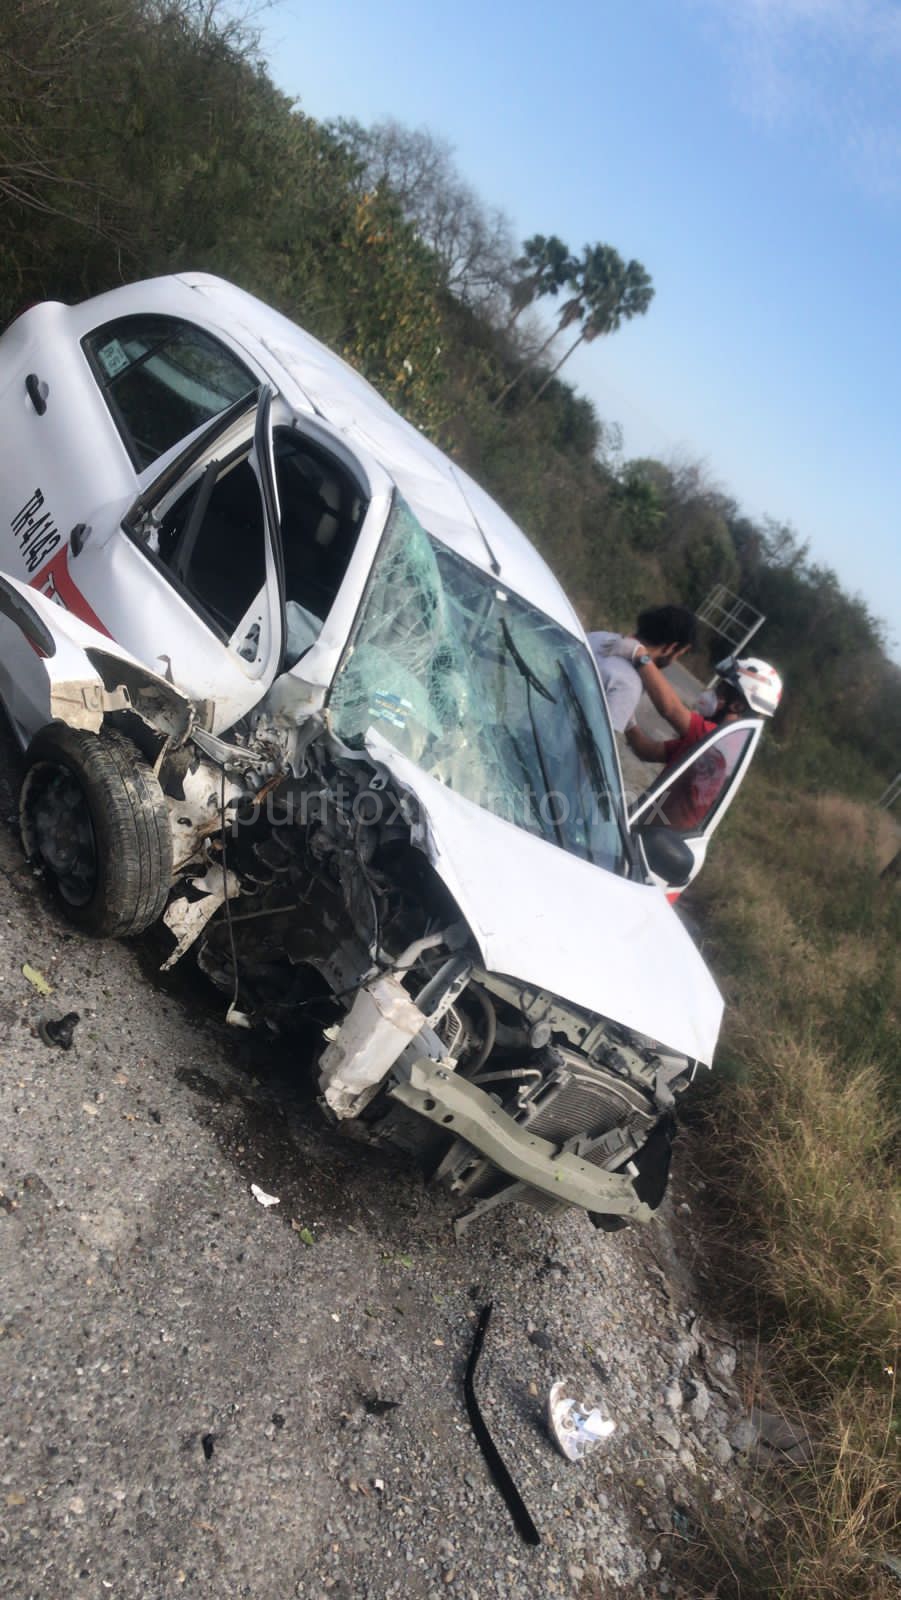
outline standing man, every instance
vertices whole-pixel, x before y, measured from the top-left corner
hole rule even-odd
[[[678,605],[662,605],[644,610],[638,617],[635,634],[627,636],[606,632],[592,632],[587,635],[604,687],[612,724],[616,731],[624,733],[634,725],[636,711],[643,687],[641,668],[654,665],[658,674],[696,644],[697,620],[690,610]]]

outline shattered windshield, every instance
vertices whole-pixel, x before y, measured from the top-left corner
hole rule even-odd
[[[626,870],[625,829],[612,736],[589,651],[576,637],[426,533],[399,496],[392,509],[356,628],[333,685],[330,702],[334,732],[346,743],[359,746],[372,726],[427,774],[489,811],[592,862],[616,871]]]

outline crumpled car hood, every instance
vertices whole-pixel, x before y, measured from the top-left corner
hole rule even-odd
[[[425,845],[435,869],[455,899],[476,940],[486,970],[511,977],[630,1028],[671,1049],[710,1065],[723,1013],[723,1000],[703,959],[660,889],[617,877],[489,813],[424,773],[371,728],[364,741],[371,758],[389,770],[397,785],[416,796],[427,822]]]

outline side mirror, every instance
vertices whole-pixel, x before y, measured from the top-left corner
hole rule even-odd
[[[689,882],[695,863],[694,855],[686,841],[669,827],[658,824],[636,829],[635,835],[642,845],[647,865],[654,874],[674,889],[683,887]]]

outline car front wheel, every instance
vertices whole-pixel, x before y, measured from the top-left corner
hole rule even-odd
[[[40,730],[29,747],[20,797],[20,823],[25,853],[44,870],[68,919],[87,933],[103,937],[124,937],[142,932],[161,916],[171,884],[172,844],[167,806],[159,781],[131,741],[109,728],[97,734],[55,722]]]

